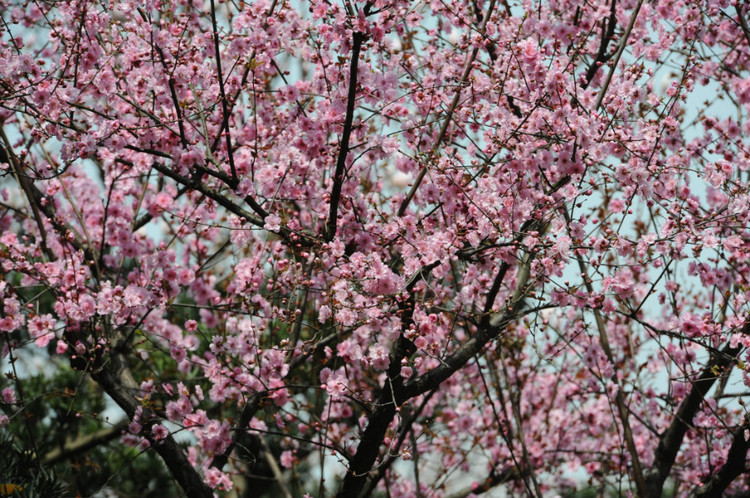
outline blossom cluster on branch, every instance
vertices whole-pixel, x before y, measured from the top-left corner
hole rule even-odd
[[[4,359],[0,425],[27,424],[20,356],[43,356],[51,369],[77,371],[79,393],[100,388],[127,416],[117,443],[103,432],[101,443],[129,445],[157,455],[187,497],[251,487],[252,475],[265,472],[283,496],[425,496],[470,496],[502,485],[509,493],[539,496],[585,488],[659,498],[668,487],[678,495],[710,496],[746,492],[750,420],[744,405],[750,383],[750,194],[750,11],[740,2],[725,0],[455,0],[329,0],[0,1],[0,342]],[[15,435],[43,455],[32,432]]]

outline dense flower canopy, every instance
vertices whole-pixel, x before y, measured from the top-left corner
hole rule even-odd
[[[512,493],[540,496],[585,488],[656,497],[669,488],[679,495],[715,496],[747,491],[746,452],[750,444],[750,419],[745,408],[750,376],[746,353],[750,343],[750,140],[750,11],[740,2],[701,0],[496,1],[352,0],[0,1],[0,328],[4,373],[0,423],[10,427],[24,418],[23,373],[15,366],[21,357],[44,355],[49,369],[76,371],[78,396],[97,385],[125,414],[115,441],[157,454],[187,496],[205,496],[245,486],[261,462],[280,494],[322,496],[466,496],[500,486]]]

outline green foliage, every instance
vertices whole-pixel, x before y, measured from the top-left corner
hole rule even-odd
[[[66,443],[110,429],[115,420],[104,420],[101,414],[108,406],[104,394],[87,374],[74,370],[60,361],[54,376],[36,375],[22,379],[23,398],[17,393],[17,400],[13,407],[0,403],[0,407],[10,418],[10,424],[4,428],[5,437],[0,448],[0,484],[12,484],[20,486],[12,496],[54,497],[59,496],[91,496],[104,488],[110,489],[120,497],[142,497],[179,496],[178,489],[158,456],[151,449],[143,452],[138,449],[110,443],[119,439],[119,432],[112,432],[95,446],[84,451],[65,453],[62,459],[47,467],[41,463],[50,452],[61,449]],[[12,375],[8,374],[0,380],[0,389],[11,386],[17,387]],[[11,462],[7,465],[1,463],[6,454]]]
[[[60,471],[60,476],[70,483],[73,488],[83,496],[90,496],[104,488],[108,488],[121,498],[137,497],[152,498],[180,495],[178,489],[159,458],[153,451],[142,452],[136,448],[129,448],[118,444],[99,446],[87,453],[71,459],[66,463],[57,466]]]
[[[0,466],[0,496],[27,497],[31,498],[46,497],[50,498],[72,496],[66,484],[60,480],[53,470],[43,468],[38,464],[32,452],[21,448],[5,435],[0,441],[0,454],[5,463]]]

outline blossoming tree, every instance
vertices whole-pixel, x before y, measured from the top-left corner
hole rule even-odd
[[[128,446],[161,463],[186,496],[257,492],[258,475],[274,482],[267,492],[287,496],[465,496],[501,486],[513,494],[540,496],[583,488],[649,497],[671,490],[680,495],[710,496],[746,492],[750,420],[745,407],[750,375],[745,353],[750,343],[750,141],[750,14],[744,3],[725,0],[465,0],[350,0],[2,1],[0,33],[0,328],[4,374],[0,421],[39,466],[63,462],[100,445]],[[77,413],[90,423],[53,443],[39,435],[49,418],[29,416],[29,405],[66,396],[86,399],[102,391],[122,415],[100,415],[106,404]],[[69,375],[75,388],[29,396],[32,358],[44,358],[45,376]]]

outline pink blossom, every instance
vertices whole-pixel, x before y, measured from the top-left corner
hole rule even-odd
[[[151,428],[152,434],[155,440],[161,440],[167,437],[169,433],[167,428],[160,424],[156,424]]]
[[[58,354],[62,354],[66,352],[68,348],[68,344],[61,340],[58,340],[56,346],[56,353]]]
[[[371,347],[369,353],[369,357],[372,362],[373,367],[378,370],[384,370],[388,367],[389,361],[389,351],[384,346],[380,345],[376,345]]]
[[[128,425],[128,429],[130,433],[135,435],[139,434],[142,430],[143,428],[141,424],[135,421],[133,421]]]
[[[621,213],[624,209],[625,205],[623,201],[619,199],[612,199],[609,204],[608,206],[609,210],[613,213]]]
[[[321,388],[325,390],[330,395],[333,400],[336,400],[346,393],[347,389],[347,381],[345,375],[340,371],[332,372],[329,368],[325,368],[320,372]]]
[[[281,218],[277,215],[273,214],[266,217],[265,222],[264,229],[271,231],[278,231],[281,226]]]
[[[329,306],[325,305],[324,305],[320,307],[318,314],[318,319],[320,323],[324,323],[330,318],[331,314],[331,310]]]
[[[16,399],[15,395],[15,391],[12,387],[7,387],[2,390],[2,399],[4,403],[9,404],[15,403]]]
[[[173,200],[171,196],[165,192],[160,192],[151,199],[148,208],[148,212],[153,216],[157,216],[164,211],[170,209]]]
[[[285,468],[291,468],[293,464],[293,452],[288,450],[281,452],[280,460],[280,464]]]
[[[224,491],[228,491],[232,489],[232,483],[229,475],[215,468],[210,468],[205,471],[204,482],[214,489],[218,489]]]
[[[142,287],[134,285],[128,285],[123,292],[123,303],[125,306],[132,307],[139,306],[145,303],[145,297],[146,291]]]
[[[55,321],[51,314],[45,314],[43,315],[35,316],[29,320],[28,329],[31,336],[35,341],[35,344],[40,347],[46,347],[54,337],[54,331]]]
[[[742,383],[750,385],[748,315],[750,308],[750,68],[745,3],[722,0],[479,2],[383,0],[360,1],[124,2],[12,2],[0,23],[0,121],[3,127],[0,197],[0,353],[9,366],[0,401],[6,413],[0,420],[60,429],[42,416],[22,420],[20,387],[72,369],[76,380],[69,414],[87,418],[93,432],[118,421],[76,409],[83,397],[105,393],[132,417],[119,444],[151,451],[183,489],[203,480],[219,494],[231,487],[229,471],[254,471],[246,456],[271,450],[280,467],[279,490],[294,480],[296,467],[325,475],[327,494],[385,493],[394,498],[451,495],[469,483],[473,492],[555,495],[590,487],[635,496],[663,493],[662,481],[683,497],[733,476],[730,455],[747,435]],[[742,474],[713,494],[742,495],[748,479]],[[47,414],[56,395],[25,399]]]
[[[16,321],[11,317],[7,316],[0,319],[0,331],[5,332],[11,332],[15,330],[17,326]]]

